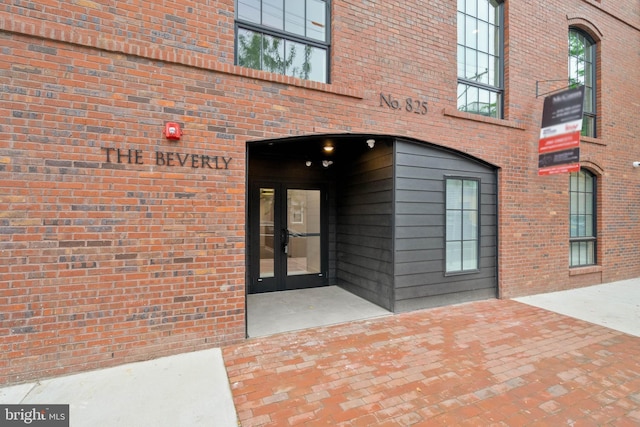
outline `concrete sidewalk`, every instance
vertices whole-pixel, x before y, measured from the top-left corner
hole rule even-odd
[[[587,425],[632,425],[640,422],[640,338],[640,278],[592,287],[520,298],[514,301],[492,300],[349,322],[343,324],[250,339],[238,345],[178,355],[0,389],[0,404],[70,404],[71,427],[151,426],[156,427],[194,426],[237,427],[239,418],[243,425],[293,425],[301,421],[334,423],[373,422],[379,425],[450,425],[463,420],[512,425],[522,419],[547,425],[580,421]]]
[[[118,426],[155,427],[185,427],[194,426],[237,427],[238,423],[220,348],[160,358],[149,361],[133,363],[105,369],[44,380],[40,382],[13,386],[0,389],[0,404],[69,404],[70,427],[114,427]]]
[[[640,337],[640,278],[570,290],[529,296],[515,299],[517,301],[606,327]]]

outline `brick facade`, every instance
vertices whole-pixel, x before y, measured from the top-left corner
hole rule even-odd
[[[322,133],[370,133],[400,135],[466,152],[499,168],[499,291],[504,298],[589,285],[640,276],[639,229],[638,223],[640,171],[630,165],[640,157],[634,138],[639,134],[640,9],[636,0],[609,1],[581,0],[538,2],[505,2],[505,119],[499,121],[456,111],[456,9],[452,2],[333,2],[331,9],[331,84],[321,84],[234,66],[234,1],[103,2],[87,0],[64,2],[52,0],[44,2],[13,2],[0,7],[0,185],[0,385],[238,342],[245,338],[246,141]],[[598,176],[598,266],[568,269],[568,176],[537,176],[537,149],[543,97],[536,98],[536,82],[567,77],[567,34],[569,26],[579,26],[598,42],[598,138],[582,138],[581,163]],[[379,100],[381,92],[399,99],[420,98],[429,102],[426,116],[391,110]],[[179,143],[165,139],[161,131],[168,120],[180,123],[185,132]],[[559,88],[563,83],[542,83],[544,92]]]

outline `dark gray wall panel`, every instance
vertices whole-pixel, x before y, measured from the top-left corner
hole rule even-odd
[[[472,301],[496,298],[497,294],[495,289],[487,289],[474,290],[463,292],[432,295],[426,297],[418,298],[418,297],[396,301],[395,312],[404,312],[428,308],[439,307],[448,305],[459,304]]]
[[[396,183],[394,252],[395,296],[394,306],[396,312],[442,305],[482,298],[494,298],[497,294],[497,228],[496,207],[497,195],[496,172],[493,167],[439,147],[407,141],[396,141],[395,171]],[[479,268],[477,272],[453,275],[445,275],[445,232],[445,179],[448,175],[480,179],[480,251]]]
[[[351,292],[379,305],[389,310],[393,310],[394,276],[393,251],[393,151],[391,146],[380,144],[373,150],[365,152],[341,169],[337,184],[338,196],[337,208],[338,222],[336,241],[337,269],[336,273],[339,285]]]

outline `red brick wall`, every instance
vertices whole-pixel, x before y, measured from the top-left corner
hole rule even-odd
[[[640,131],[638,116],[637,52],[628,50],[640,43],[640,14],[635,0],[605,3],[594,1],[507,2],[506,120],[479,119],[456,111],[456,12],[451,2],[368,2],[333,2],[331,85],[314,83],[233,66],[234,1],[201,2],[103,2],[87,0],[70,3],[54,1],[0,5],[0,132],[0,383],[12,383],[234,342],[244,338],[245,264],[245,141],[321,132],[367,132],[404,135],[464,151],[499,166],[500,290],[504,298],[640,276],[638,209],[639,172],[630,165],[640,157],[634,138]],[[535,96],[535,80],[561,79],[567,75],[567,30],[573,24],[585,26],[600,40],[599,106],[601,138],[583,140],[582,157],[599,177],[599,267],[570,272],[568,265],[568,176],[537,177],[537,143],[543,99]],[[430,110],[425,116],[390,110],[380,104],[380,93],[427,100]],[[186,131],[180,142],[168,142],[160,132],[166,121],[178,121]],[[175,152],[172,166],[156,162],[156,152]],[[198,155],[198,169],[185,155]]]

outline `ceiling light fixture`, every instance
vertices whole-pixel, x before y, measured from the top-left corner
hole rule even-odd
[[[368,139],[366,142],[369,147],[369,148],[373,148],[375,145],[375,141],[376,143],[375,139]]]
[[[328,144],[323,147],[323,148],[325,152],[329,153],[333,152],[334,148],[334,146],[330,144]]]

